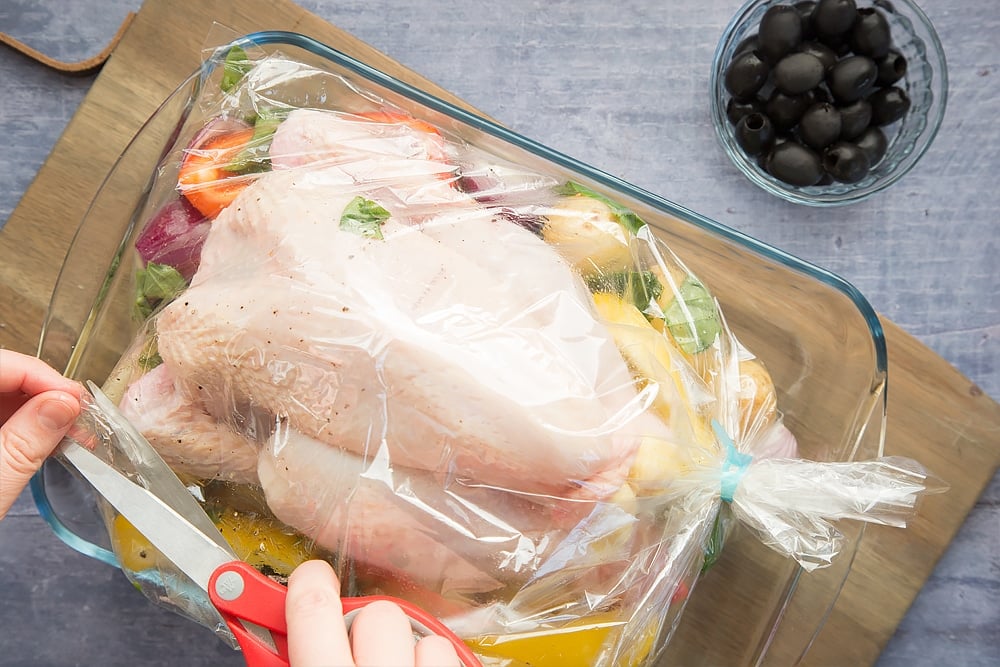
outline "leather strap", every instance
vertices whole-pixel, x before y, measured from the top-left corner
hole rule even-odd
[[[66,62],[52,58],[5,33],[0,32],[0,42],[16,50],[30,58],[48,67],[67,74],[82,75],[90,74],[100,69],[122,38],[135,16],[135,12],[129,12],[126,16],[116,33],[109,42],[99,53],[92,57],[78,62]]]

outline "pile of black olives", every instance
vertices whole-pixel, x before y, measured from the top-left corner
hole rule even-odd
[[[893,47],[889,24],[879,8],[858,8],[854,0],[818,0],[771,6],[763,16],[756,34],[741,42],[724,74],[724,85],[731,97],[725,107],[739,146],[773,176],[794,186],[858,182],[883,158],[889,142],[882,128],[904,117],[911,103],[900,81],[906,74],[907,60]]]

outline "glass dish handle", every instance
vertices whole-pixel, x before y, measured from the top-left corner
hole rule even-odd
[[[66,545],[84,555],[120,569],[120,563],[112,551],[96,544],[79,535],[71,529],[60,519],[47,494],[44,475],[46,466],[55,465],[62,465],[51,460],[46,462],[42,469],[31,478],[30,485],[32,496],[39,513],[59,539],[63,541]]]

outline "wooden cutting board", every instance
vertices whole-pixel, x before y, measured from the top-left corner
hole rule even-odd
[[[79,222],[105,174],[136,131],[157,106],[197,65],[201,48],[215,21],[241,34],[266,28],[302,32],[414,85],[467,108],[462,101],[365,44],[286,0],[251,0],[186,3],[183,13],[169,0],[147,0],[16,210],[0,233],[0,347],[32,353],[36,349],[43,317],[61,264]],[[869,528],[839,600],[804,663],[816,665],[858,665],[873,664],[919,590],[1000,463],[1000,406],[934,353],[892,323],[883,319],[889,350],[890,386],[888,396],[887,450],[920,460],[952,486],[949,493],[928,499],[909,529]]]

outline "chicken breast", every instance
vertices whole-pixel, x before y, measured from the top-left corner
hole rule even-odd
[[[612,339],[597,318],[582,282],[553,250],[529,232],[478,207],[449,209],[418,225],[407,223],[406,206],[377,188],[365,193],[393,214],[381,228],[384,239],[370,239],[339,228],[338,221],[357,190],[347,189],[337,168],[275,171],[260,178],[215,220],[190,289],[162,312],[157,322],[160,355],[178,377],[228,405],[249,406],[286,419],[301,433],[364,455],[386,443],[397,465],[443,472],[479,483],[524,492],[601,498],[620,486],[641,436],[665,435],[630,427],[630,420],[646,407]]]

